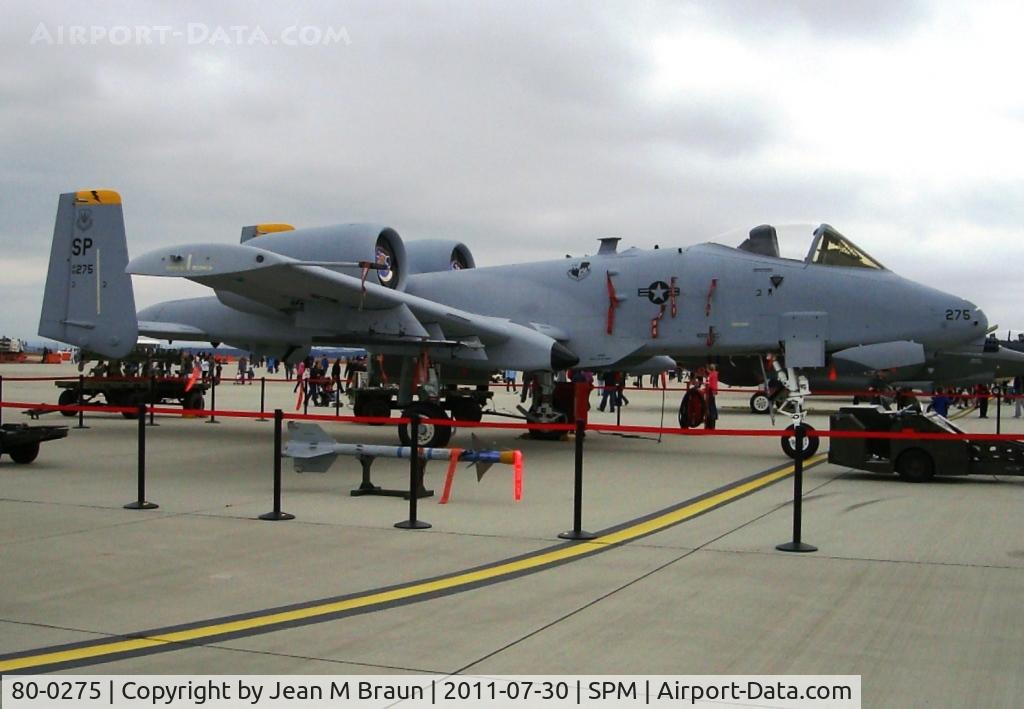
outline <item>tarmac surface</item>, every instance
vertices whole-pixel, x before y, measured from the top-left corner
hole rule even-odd
[[[136,496],[137,424],[114,413],[93,413],[64,440],[48,442],[30,466],[0,459],[0,671],[135,674],[748,674],[859,674],[865,706],[1017,706],[1024,695],[1024,479],[948,478],[919,486],[818,462],[804,473],[803,539],[820,547],[815,554],[786,554],[774,548],[792,536],[792,471],[775,438],[587,434],[582,528],[600,535],[593,542],[565,542],[556,535],[573,527],[573,442],[532,441],[511,430],[478,430],[483,441],[524,451],[524,499],[512,501],[512,469],[495,465],[478,484],[474,470],[460,465],[449,505],[437,505],[447,464],[430,463],[426,482],[436,495],[418,501],[418,517],[433,527],[414,531],[393,528],[410,514],[407,500],[348,495],[361,479],[357,461],[343,458],[326,474],[295,474],[285,459],[282,508],[296,519],[272,522],[256,519],[272,509],[273,423],[236,419],[205,420],[163,416],[147,432],[147,496],[159,509],[124,510]],[[14,382],[10,377],[74,375],[69,365],[1,365],[4,401],[56,402],[53,382]],[[622,424],[660,425],[663,393],[628,389]],[[768,417],[747,414],[745,394],[724,393],[719,428],[770,428]],[[329,423],[323,428],[342,442],[395,444],[395,428]],[[254,386],[220,385],[217,408],[259,410],[259,381]],[[373,466],[374,483],[390,488],[408,487],[408,461],[379,459]],[[267,382],[267,408],[295,409],[291,384]],[[809,423],[824,430],[838,399],[815,399]],[[994,404],[986,421],[971,413],[959,423],[970,431],[994,432]],[[680,392],[667,392],[663,424],[674,427]],[[1003,406],[1002,432],[1024,432],[1024,426]],[[510,413],[517,399],[499,387],[494,406]],[[76,425],[76,420],[49,413],[40,423]],[[3,409],[3,423],[29,420],[16,409]],[[615,423],[615,414],[593,410],[591,422]],[[469,445],[467,430],[458,431],[452,445]]]

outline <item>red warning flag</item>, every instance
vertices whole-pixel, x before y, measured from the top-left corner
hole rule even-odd
[[[440,504],[447,504],[449,500],[456,468],[459,461],[459,457],[463,449],[451,448],[451,455],[445,481],[442,495],[438,502]]]
[[[188,380],[184,389],[186,393],[192,389],[196,382],[199,376],[200,370],[199,366],[193,366]]]
[[[523,475],[523,453],[519,450],[513,451],[514,481],[514,501],[521,501],[522,497]]]

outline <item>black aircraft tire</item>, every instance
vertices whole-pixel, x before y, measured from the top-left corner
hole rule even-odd
[[[454,429],[450,426],[429,424],[420,424],[418,446],[423,447],[445,447],[451,439]],[[415,414],[421,418],[440,419],[449,419],[446,413],[439,405],[428,402],[415,402],[402,411],[402,417],[409,417]],[[411,425],[406,424],[398,427],[399,438],[403,445],[410,446],[412,442],[412,438],[410,434]]]
[[[554,441],[561,440],[565,433],[564,431],[538,430],[536,429],[528,429],[528,437],[533,440]]]
[[[771,407],[771,400],[765,392],[754,392],[750,399],[749,404],[751,412],[755,414],[768,414]]]
[[[58,405],[63,406],[72,406],[77,404],[78,402],[77,392],[70,390],[66,390],[60,393],[58,401]],[[77,415],[77,411],[65,410],[61,410],[60,414],[66,417],[73,417]]]
[[[907,482],[916,483],[929,482],[934,476],[934,462],[931,456],[925,451],[919,448],[911,448],[901,453],[896,462],[896,471],[900,478]]]
[[[28,443],[9,449],[7,452],[15,463],[22,464],[27,464],[32,462],[37,458],[40,448],[40,444],[38,441],[33,443]]]
[[[790,425],[785,430],[788,435],[781,438],[781,446],[784,453],[795,461],[797,456],[795,437],[793,434],[794,426]],[[820,444],[820,438],[805,435],[804,440],[804,449],[802,457],[805,460],[816,453]],[[814,431],[814,428],[804,423],[804,433]]]

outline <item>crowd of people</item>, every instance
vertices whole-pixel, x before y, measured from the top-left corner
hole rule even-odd
[[[719,377],[716,365],[712,364],[691,371],[681,368],[662,374],[650,374],[650,388],[660,389],[668,385],[669,380],[682,382],[686,389],[680,408],[680,423],[692,427],[704,426],[710,429],[715,428],[718,417],[717,396],[719,392]],[[586,408],[590,409],[590,392],[596,389],[600,392],[596,410],[602,412],[615,412],[631,403],[627,395],[627,373],[619,371],[604,371],[596,373],[584,370],[572,370],[567,373],[558,373],[556,379],[586,384]],[[500,380],[508,392],[521,387],[520,400],[525,401],[527,397],[535,395],[538,384],[536,379],[517,384],[517,371],[506,370],[500,373]],[[633,388],[643,388],[643,376],[635,377]]]

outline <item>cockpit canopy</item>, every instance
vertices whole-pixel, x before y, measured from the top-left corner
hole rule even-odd
[[[813,242],[803,261],[807,264],[886,270],[884,266],[828,224],[822,224],[813,230]],[[780,256],[778,233],[776,227],[769,225],[760,225],[750,230],[749,235],[738,248],[752,253],[779,258]],[[809,226],[797,230],[805,234]],[[795,229],[788,225],[785,232],[791,232]]]
[[[837,266],[886,270],[883,265],[854,244],[828,224],[822,224],[814,232],[814,240],[804,262],[808,263],[829,266]]]

